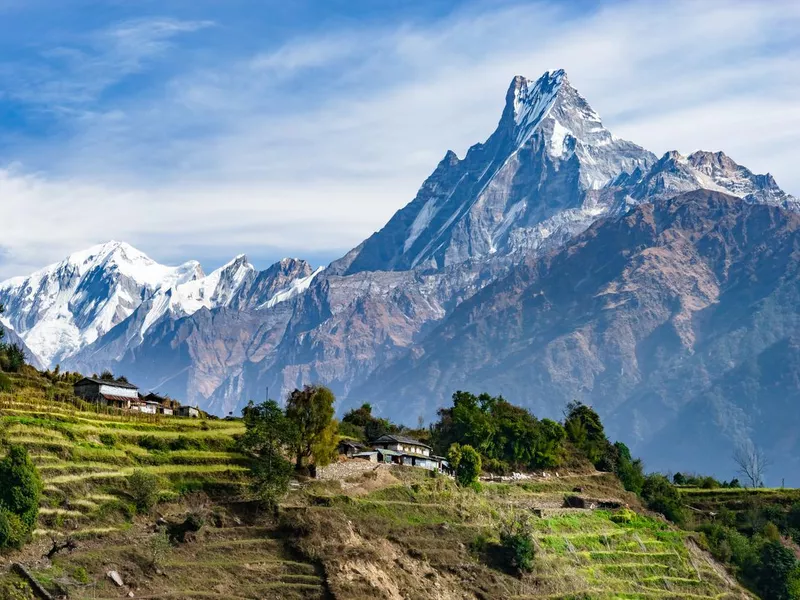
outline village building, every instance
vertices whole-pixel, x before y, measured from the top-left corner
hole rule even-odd
[[[177,414],[178,416],[194,418],[200,418],[200,412],[198,408],[190,406],[180,406],[177,410]]]
[[[361,445],[352,442],[340,443],[340,453],[358,459],[379,463],[404,465],[438,471],[448,474],[452,474],[452,469],[444,457],[435,456],[431,454],[431,447],[426,444],[405,436],[388,434],[380,437],[371,443],[372,449],[367,450],[362,448],[355,452],[346,453]]]
[[[371,445],[376,449],[384,449],[411,456],[422,456],[426,457],[430,456],[431,450],[430,446],[408,437],[400,435],[392,435],[386,434],[375,440]]]
[[[366,446],[364,444],[354,441],[355,440],[341,439],[338,445],[338,453],[343,456],[350,458],[359,453],[365,450]]]
[[[123,381],[107,380],[96,378],[83,378],[74,384],[74,392],[76,396],[101,405],[121,409],[131,409],[133,403],[139,403],[139,394],[137,386]]]
[[[162,396],[152,392],[143,398],[147,402],[152,402],[156,404],[157,413],[171,416],[175,414],[176,410],[180,407],[180,403],[165,396]]]

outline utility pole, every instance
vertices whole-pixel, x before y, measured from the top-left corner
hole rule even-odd
[[[269,393],[269,386],[266,386],[266,399],[268,402],[270,398]]]

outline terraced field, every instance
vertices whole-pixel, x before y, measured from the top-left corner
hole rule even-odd
[[[4,438],[27,447],[46,485],[33,542],[11,559],[26,563],[35,578],[50,591],[73,599],[154,598],[285,599],[409,600],[478,598],[649,599],[691,598],[720,600],[749,597],[689,537],[658,518],[627,510],[564,508],[566,496],[581,498],[586,506],[630,506],[640,512],[636,498],[624,493],[615,477],[606,474],[562,475],[515,483],[485,483],[481,492],[457,488],[451,479],[414,468],[382,466],[346,481],[297,482],[275,518],[247,502],[245,457],[236,452],[235,438],[244,431],[240,422],[101,413],[43,385],[11,395],[0,393],[0,426]],[[529,517],[536,550],[533,572],[521,576],[509,571],[498,540],[502,522],[522,515]],[[160,501],[153,514],[137,516],[127,477],[139,469],[160,477]],[[169,541],[166,531],[191,515],[202,517],[202,527],[183,542]],[[0,594],[15,589],[13,599],[31,599],[29,589],[0,565]],[[78,548],[43,560],[54,541],[75,540]],[[124,585],[118,586],[107,574],[116,570]]]
[[[234,450],[234,437],[243,431],[241,422],[189,419],[140,415],[110,415],[79,410],[69,404],[49,402],[41,395],[28,391],[24,399],[0,394],[0,422],[4,427],[7,441],[26,446],[40,471],[45,487],[37,536],[68,535],[80,538],[106,534],[123,529],[129,524],[130,512],[125,505],[131,501],[126,491],[126,478],[137,469],[163,477],[165,498],[192,490],[224,491],[235,496],[246,470],[245,459]]]
[[[327,538],[325,533],[349,522],[358,538],[358,560],[369,560],[372,569],[397,575],[399,556],[413,557],[417,564],[408,566],[408,578],[399,578],[410,589],[418,589],[421,599],[427,586],[437,581],[442,588],[455,583],[454,589],[465,587],[477,597],[494,598],[632,599],[661,598],[733,599],[749,597],[689,536],[656,517],[643,516],[627,509],[603,510],[561,508],[566,495],[578,495],[586,500],[615,497],[624,502],[630,499],[612,476],[564,478],[513,484],[486,484],[481,494],[454,489],[447,480],[419,477],[417,473],[407,473],[405,484],[388,487],[362,497],[344,497],[325,492],[293,519],[302,523],[311,546],[319,547],[331,590],[341,598],[369,598],[369,588],[354,586],[348,564],[337,557],[349,554],[339,540]],[[530,515],[533,507],[540,516],[530,519],[536,551],[533,573],[520,576],[504,571],[499,543],[500,522],[513,516]],[[392,548],[374,539],[390,540]],[[421,578],[425,583],[420,587],[415,582]],[[422,562],[429,570],[418,568]]]

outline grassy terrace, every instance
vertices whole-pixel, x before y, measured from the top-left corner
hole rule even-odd
[[[380,565],[380,556],[396,553],[411,556],[441,573],[453,574],[474,597],[526,599],[530,598],[597,599],[681,598],[716,599],[749,597],[695,544],[692,538],[658,518],[640,515],[629,510],[552,509],[577,487],[586,498],[628,498],[613,477],[575,477],[511,484],[485,484],[481,493],[459,490],[446,478],[432,478],[404,469],[401,475],[405,482],[356,497],[338,494],[334,485],[320,486],[316,492],[310,487],[308,508],[296,507],[289,518],[300,523],[308,553],[320,555],[328,573],[331,590],[345,598],[370,598],[370,590],[336,574],[348,570],[345,561],[370,559]],[[542,517],[531,520],[536,551],[533,573],[519,577],[506,571],[498,561],[500,523],[515,515],[530,514],[530,507],[543,507]],[[354,555],[328,534],[348,525],[364,546]],[[382,543],[371,544],[378,538],[391,541],[392,551]],[[396,567],[389,562],[384,567],[390,572]],[[429,572],[419,575],[437,581]],[[407,585],[414,586],[413,576]]]
[[[276,522],[242,500],[247,459],[236,452],[235,437],[244,431],[240,422],[101,413],[79,403],[53,401],[54,390],[39,382],[13,395],[0,394],[0,425],[9,441],[26,445],[46,485],[34,540],[17,559],[33,566],[34,575],[50,590],[80,600],[126,597],[130,590],[138,598],[293,599],[463,598],[664,599],[680,598],[719,599],[748,597],[694,543],[692,538],[658,519],[629,511],[563,509],[566,494],[639,506],[610,475],[563,476],[508,484],[487,483],[480,492],[457,488],[450,478],[429,476],[424,470],[398,467],[354,476],[345,493],[340,481],[313,481],[293,491],[283,504]],[[153,530],[156,516],[136,516],[125,478],[138,469],[160,476],[163,490],[157,513],[175,524],[189,513],[203,515],[204,526],[189,543],[172,546]],[[511,516],[530,515],[536,551],[534,571],[521,577],[506,571],[507,565],[498,560],[500,525]],[[40,559],[54,540],[68,536],[79,542],[75,552],[58,554],[50,565]],[[704,490],[684,490],[694,500],[719,502],[723,494],[707,495]],[[105,574],[112,569],[120,572],[126,587],[118,589]],[[13,577],[0,573],[0,596]]]
[[[125,485],[127,476],[139,468],[163,478],[164,497],[168,499],[186,491],[222,489],[233,493],[242,485],[246,459],[235,451],[235,437],[244,431],[240,422],[190,419],[130,414],[107,414],[80,409],[69,403],[48,400],[46,390],[26,388],[16,395],[0,394],[0,422],[8,441],[26,446],[40,471],[45,487],[37,533],[42,536],[68,534],[79,537],[102,536],[129,528],[132,512]]]

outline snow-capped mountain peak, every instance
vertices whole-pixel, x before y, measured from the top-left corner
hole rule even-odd
[[[640,178],[633,188],[631,195],[636,200],[652,197],[668,197],[700,188],[730,194],[741,198],[747,202],[774,205],[793,210],[800,210],[800,201],[782,190],[770,174],[763,175],[754,173],[734,161],[722,152],[697,151],[687,156],[673,150],[665,153],[652,167],[648,172],[640,173]]]
[[[0,284],[0,303],[6,304],[8,321],[17,333],[44,363],[53,363],[91,343],[128,317],[156,288],[163,286],[169,287],[195,280],[204,276],[196,260],[175,267],[161,265],[125,242],[112,241],[74,253],[61,262],[50,265],[26,277],[16,277]]]
[[[546,72],[535,81],[515,76],[507,90],[505,106],[497,128],[487,141],[471,147],[462,161],[449,151],[410,204],[396,214],[387,226],[341,260],[332,265],[332,272],[352,273],[368,270],[438,269],[473,259],[511,253],[523,248],[540,247],[548,238],[563,239],[586,227],[609,208],[610,198],[601,198],[599,192],[623,174],[648,171],[656,157],[633,143],[615,138],[603,125],[599,116],[570,83],[565,72],[559,69]]]
[[[248,299],[257,305],[273,306],[305,290],[316,275],[306,263],[287,258],[279,263],[273,276],[266,271],[268,283],[262,297],[258,295],[255,284],[260,275],[244,254],[237,256],[228,263],[206,275],[196,260],[177,266],[163,266],[126,242],[110,241],[72,254],[62,261],[44,268],[26,277],[15,277],[0,284],[0,302],[7,307],[5,322],[16,332],[43,363],[53,365],[92,344],[115,327],[133,316],[139,340],[156,323],[165,317],[178,318],[191,315],[203,308],[212,309],[236,303],[238,308],[246,307]]]

